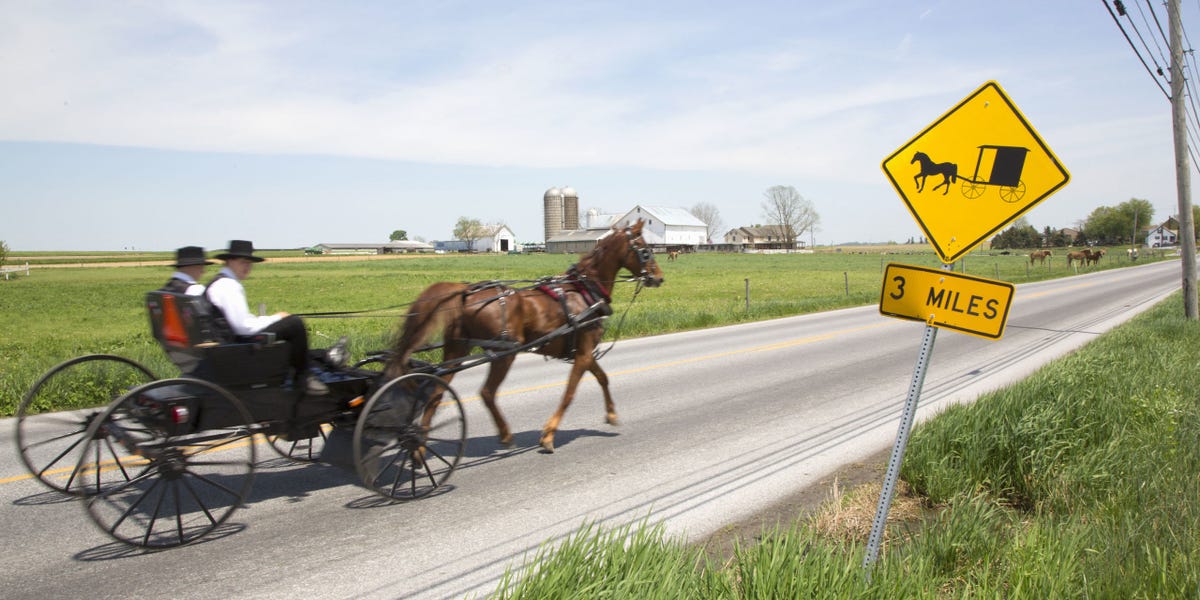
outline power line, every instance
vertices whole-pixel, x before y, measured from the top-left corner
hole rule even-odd
[[[1107,0],[1103,0],[1105,6],[1115,23],[1121,31],[1123,35],[1149,75],[1165,96],[1169,99],[1170,95],[1159,80],[1155,77],[1154,73],[1150,68],[1121,23],[1117,15]],[[1125,11],[1121,0],[1115,0],[1123,15]]]
[[[1153,52],[1127,11],[1122,0],[1114,0],[1111,6],[1108,0],[1104,0],[1105,7],[1148,74],[1170,102],[1171,96],[1155,73],[1170,80],[1154,57]],[[1200,174],[1200,164],[1197,160],[1195,147],[1200,144],[1200,109],[1196,106],[1195,77],[1197,72],[1193,51],[1189,49],[1182,53],[1186,57],[1180,67],[1181,74],[1188,69],[1187,58],[1191,59],[1193,77],[1184,76],[1184,95],[1188,100],[1184,103],[1185,119],[1185,134],[1189,142],[1188,151],[1193,168]],[[1145,58],[1120,21],[1118,15],[1126,17],[1131,28],[1154,64],[1154,70],[1148,65]],[[1162,46],[1154,35],[1155,28],[1151,26],[1141,6],[1137,5],[1150,37],[1161,55]],[[1158,31],[1166,46],[1171,47],[1150,0],[1146,0],[1146,4],[1154,18]],[[1163,60],[1170,66],[1170,60]],[[1187,47],[1192,46],[1188,40]],[[1187,30],[1183,30],[1185,38]],[[1112,6],[1116,7],[1115,13]]]
[[[1159,53],[1159,56],[1163,58],[1163,63],[1169,65],[1170,61],[1163,52],[1162,47],[1158,41],[1159,38],[1154,36],[1154,31],[1146,17],[1145,13],[1140,4],[1136,5],[1144,23]],[[1153,16],[1159,32],[1165,43],[1167,42],[1167,37],[1163,31],[1161,24],[1153,7],[1150,3],[1150,0],[1146,0],[1146,4]],[[1158,63],[1158,61],[1153,58],[1157,72],[1160,76],[1164,75],[1162,68]],[[1147,53],[1151,52],[1147,46]]]

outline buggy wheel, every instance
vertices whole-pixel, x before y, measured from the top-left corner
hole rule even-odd
[[[255,457],[254,433],[247,410],[238,399],[212,382],[183,378],[156,381],[133,390],[115,401],[91,423],[87,431],[88,439],[107,445],[118,455],[116,465],[102,464],[80,470],[80,477],[92,490],[85,503],[88,513],[99,528],[118,541],[134,546],[155,549],[178,546],[192,542],[219,528],[245,500],[251,487]],[[135,465],[141,472],[127,481],[109,482],[104,475],[114,469],[127,469]]]
[[[279,435],[268,436],[267,440],[272,449],[280,456],[289,460],[301,463],[311,463],[318,462],[333,426],[328,423],[317,425],[316,433],[311,437],[299,439],[287,439]]]
[[[24,397],[17,410],[16,435],[19,456],[31,475],[51,489],[68,494],[80,496],[87,494],[77,476],[81,458],[85,453],[95,463],[114,460],[113,449],[106,447],[100,440],[90,441],[85,435],[88,426],[106,405],[132,388],[154,380],[155,376],[145,367],[121,356],[94,354],[75,358],[57,365],[38,380]],[[128,472],[118,470],[110,475],[127,480],[131,476]]]
[[[961,193],[968,199],[976,199],[983,195],[986,188],[985,184],[971,180],[963,179],[961,187]]]
[[[466,444],[466,423],[464,410],[457,394],[444,380],[431,374],[413,373],[390,381],[383,386],[371,397],[363,408],[356,425],[353,438],[353,459],[359,476],[365,485],[374,492],[391,500],[404,501],[424,497],[441,489],[462,458]]]
[[[1017,202],[1023,198],[1026,191],[1026,187],[1023,181],[1019,181],[1017,186],[1006,186],[1000,187],[999,192],[1001,198],[1004,202],[1011,203]]]

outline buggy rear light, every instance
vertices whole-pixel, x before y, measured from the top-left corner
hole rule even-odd
[[[170,410],[170,415],[174,424],[183,424],[188,422],[190,414],[188,408],[185,406],[172,406]]]
[[[348,402],[348,408],[356,408],[361,405],[365,402],[364,396],[360,395],[353,399]]]

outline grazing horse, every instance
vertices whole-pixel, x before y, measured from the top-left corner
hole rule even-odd
[[[671,261],[675,261],[678,257],[680,253],[680,251],[676,250],[672,250],[668,252],[668,260]]]
[[[547,342],[527,350],[573,363],[559,408],[543,426],[540,444],[546,452],[554,452],[554,435],[584,373],[591,372],[603,391],[607,423],[615,425],[618,420],[605,373],[598,364],[594,353],[602,338],[604,317],[611,314],[609,293],[621,269],[627,270],[650,288],[663,284],[663,274],[642,237],[643,221],[639,220],[630,227],[614,229],[597,243],[596,247],[562,275],[531,288],[520,289],[493,282],[478,284],[439,282],[427,287],[413,304],[385,368],[385,377],[395,378],[408,371],[410,358],[429,337],[441,332],[443,363],[466,357],[473,346],[514,349],[548,336]],[[496,424],[500,443],[511,446],[513,437],[496,403],[497,391],[516,357],[516,352],[501,352],[489,361],[489,372],[479,393]],[[432,408],[424,416],[426,424],[432,417]],[[442,376],[448,384],[453,377],[452,373]]]
[[[1105,249],[1102,248],[1094,251],[1086,250],[1084,251],[1087,252],[1086,261],[1088,265],[1098,264],[1098,261],[1107,253]]]
[[[943,176],[943,182],[934,187],[932,191],[944,186],[943,196],[948,192],[950,184],[957,181],[957,165],[950,162],[936,163],[926,154],[922,152],[916,152],[910,163],[920,162],[920,171],[918,175],[914,176],[914,180],[917,185],[917,191],[922,192],[925,185],[925,178],[930,175],[939,175]]]
[[[1053,256],[1051,250],[1038,250],[1030,253],[1030,262],[1032,265],[1035,261],[1044,264],[1047,257]]]
[[[1070,267],[1076,262],[1083,266],[1090,259],[1090,251],[1087,249],[1083,249],[1085,250],[1068,252],[1067,256],[1068,262],[1068,267]]]

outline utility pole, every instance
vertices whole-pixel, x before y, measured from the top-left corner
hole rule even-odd
[[[1179,215],[1182,262],[1182,287],[1186,320],[1198,320],[1198,308],[1196,258],[1196,244],[1193,213],[1190,195],[1190,170],[1186,132],[1186,119],[1184,89],[1182,31],[1180,12],[1180,0],[1169,0],[1167,4],[1171,59],[1170,72],[1172,115]]]

